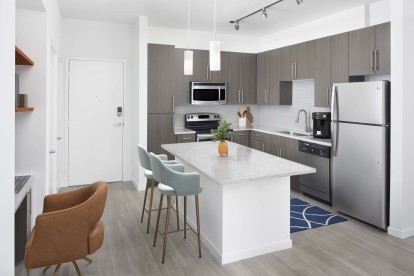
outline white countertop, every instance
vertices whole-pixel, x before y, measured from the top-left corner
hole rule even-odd
[[[229,156],[221,158],[218,154],[218,143],[208,142],[192,142],[194,143],[176,144],[165,144],[161,147],[178,158],[190,164],[195,168],[218,184],[222,185],[246,182],[306,174],[315,173],[316,169],[262,152],[232,142],[228,142],[229,150]]]
[[[34,175],[31,175],[30,179],[26,182],[22,189],[18,192],[20,193],[15,194],[15,212],[17,211],[25,197],[31,189],[34,177]]]
[[[174,128],[174,133],[175,135],[186,134],[195,134],[196,132],[192,130],[182,127],[176,127],[178,128]]]
[[[264,133],[281,136],[286,137],[293,139],[299,140],[332,147],[331,146],[331,139],[325,139],[315,138],[312,136],[295,136],[278,132],[279,131],[292,131],[301,133],[305,133],[304,131],[300,131],[287,129],[283,128],[261,124],[253,124],[255,125],[244,127],[233,127],[232,129],[235,131],[252,130]]]

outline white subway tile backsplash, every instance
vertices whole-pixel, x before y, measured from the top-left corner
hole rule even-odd
[[[295,130],[305,130],[305,118],[302,113],[298,125],[295,121],[297,114],[300,109],[304,109],[308,112],[329,112],[330,108],[314,108],[314,80],[301,80],[293,82],[293,97],[291,106],[279,106],[257,105],[250,105],[251,111],[254,117],[254,123],[257,123]],[[187,105],[185,106],[177,106],[175,109],[175,127],[184,127],[184,115],[188,113],[206,112],[219,113],[223,119],[229,121],[234,126],[238,126],[238,119],[237,112],[240,106],[241,105],[227,105],[207,106]]]

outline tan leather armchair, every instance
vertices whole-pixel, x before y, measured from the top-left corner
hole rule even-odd
[[[101,220],[106,202],[108,186],[106,182],[96,182],[86,187],[67,192],[49,195],[44,198],[44,202],[43,213],[37,216],[35,225],[27,241],[25,252],[25,265],[27,269],[46,267],[45,271],[53,265],[57,265],[54,274],[58,271],[61,263],[72,262],[76,269],[79,275],[81,275],[79,268],[76,263],[76,260],[83,259],[92,262],[87,256],[98,250],[102,245],[104,237],[104,228]]]

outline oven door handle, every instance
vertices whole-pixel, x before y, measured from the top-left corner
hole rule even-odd
[[[221,104],[221,91],[220,87],[217,87],[218,91],[218,96],[219,94],[218,100],[218,104]]]

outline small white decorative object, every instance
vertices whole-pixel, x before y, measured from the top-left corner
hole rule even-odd
[[[239,127],[246,127],[246,118],[239,118]]]

